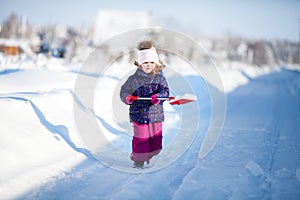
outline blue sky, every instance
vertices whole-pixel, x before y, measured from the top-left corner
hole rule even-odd
[[[178,2],[173,0],[153,0],[149,1],[139,0],[75,0],[0,0],[0,22],[2,22],[13,12],[20,16],[27,15],[30,24],[39,24],[43,25],[47,24],[80,25],[92,25],[99,10],[116,9],[150,11],[156,19],[172,19],[182,25],[179,31],[184,31],[188,32],[193,31],[207,35],[216,36],[220,36],[226,34],[238,35],[250,38],[256,38],[271,39],[275,38],[282,39],[286,39],[294,41],[298,41],[300,13],[300,0],[238,0],[214,0],[210,1],[198,0],[182,0]]]

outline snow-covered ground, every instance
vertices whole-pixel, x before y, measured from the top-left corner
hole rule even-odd
[[[131,135],[123,133],[131,128],[124,119],[126,107],[120,107],[116,110],[111,111],[110,101],[101,98],[101,94],[96,93],[95,98],[100,103],[95,105],[95,115],[107,138],[111,143],[127,153],[126,157],[120,157],[119,161],[125,162],[124,166],[128,165],[128,171],[106,165],[94,159],[92,152],[82,141],[78,132],[74,118],[74,104],[84,110],[88,110],[74,92],[74,87],[78,73],[71,67],[55,61],[48,65],[44,65],[38,69],[31,67],[6,68],[2,66],[0,74],[0,198],[5,199],[300,199],[300,123],[300,70],[284,67],[266,67],[260,68],[237,63],[222,66],[218,68],[226,93],[226,117],[221,137],[212,151],[203,159],[199,159],[199,151],[210,122],[211,100],[203,79],[195,73],[181,73],[182,77],[187,81],[198,97],[197,105],[199,110],[200,124],[186,150],[179,157],[160,169],[154,167],[160,166],[169,155],[162,152],[149,168],[137,171],[131,168],[131,163],[129,159]],[[166,120],[164,127],[164,147],[172,146],[175,137],[183,138],[182,143],[186,142],[183,135],[177,136],[177,130],[183,123],[182,118],[185,111],[192,124],[195,116],[189,116],[193,111],[182,110],[185,107],[174,107],[165,102]],[[97,90],[109,92],[112,87],[110,95],[115,96],[119,78],[110,76],[100,82]],[[92,75],[82,75],[89,79],[97,79]],[[114,118],[104,113],[114,112]],[[167,152],[175,157],[177,152]],[[172,86],[173,80],[170,75],[169,80]],[[181,129],[188,132],[188,126]],[[101,83],[109,86],[101,87]]]

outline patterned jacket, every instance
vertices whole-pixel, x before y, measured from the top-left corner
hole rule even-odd
[[[152,73],[144,73],[141,69],[137,69],[137,71],[127,79],[127,81],[122,85],[120,93],[120,97],[123,102],[126,103],[125,98],[129,95],[137,96],[142,97],[149,97],[154,94],[157,94],[158,97],[169,97],[169,90],[168,85],[166,79],[163,75],[162,71],[158,71],[154,76]],[[151,122],[160,122],[164,121],[163,101],[161,101],[157,105],[153,105],[150,100],[137,100],[130,105],[129,112],[130,122],[138,122],[143,124],[147,124]]]

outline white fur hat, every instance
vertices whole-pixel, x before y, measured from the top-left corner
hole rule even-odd
[[[139,50],[138,53],[138,64],[141,65],[142,63],[149,62],[153,62],[157,64],[157,65],[161,65],[160,64],[157,52],[155,48],[153,47],[152,47],[149,49]]]

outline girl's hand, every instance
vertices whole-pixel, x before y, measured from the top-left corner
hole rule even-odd
[[[127,97],[126,95],[125,101],[127,104],[131,104],[135,101],[139,99],[138,98],[137,96],[129,95]]]
[[[156,98],[158,97],[157,94],[153,94],[152,96],[151,94],[151,99],[152,97],[151,102],[152,104],[156,105],[161,101]]]

